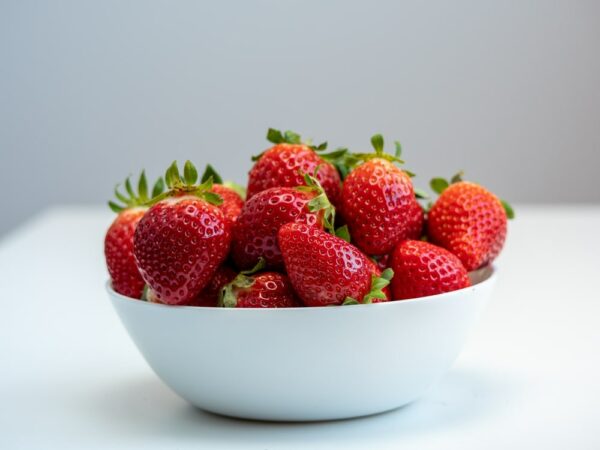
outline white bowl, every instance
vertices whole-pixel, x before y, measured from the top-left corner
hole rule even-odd
[[[107,285],[113,305],[134,342],[156,374],[180,396],[199,408],[224,415],[252,419],[280,421],[310,421],[348,418],[373,414],[397,408],[418,398],[447,371],[461,350],[467,334],[491,295],[496,276],[491,268],[473,274],[474,285],[465,289],[423,298],[376,304],[332,307],[274,309],[235,309],[204,307],[168,306],[131,299],[116,293]]]

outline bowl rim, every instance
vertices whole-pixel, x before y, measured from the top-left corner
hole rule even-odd
[[[469,273],[469,275],[480,273],[484,278],[468,287],[443,293],[428,296],[409,299],[393,300],[383,302],[366,304],[350,305],[345,306],[356,306],[364,308],[373,307],[381,308],[402,305],[431,302],[444,298],[453,297],[468,291],[474,291],[484,286],[492,283],[496,280],[498,271],[495,265],[488,265]],[[200,310],[225,310],[248,311],[284,311],[331,310],[342,305],[334,305],[309,307],[303,306],[283,308],[229,308],[209,306],[177,305],[170,305],[146,301],[126,296],[114,291],[110,278],[105,282],[105,287],[110,296],[119,300],[134,301],[141,306],[152,308],[174,309],[179,310],[183,309]],[[343,308],[346,309],[355,309],[353,308]]]

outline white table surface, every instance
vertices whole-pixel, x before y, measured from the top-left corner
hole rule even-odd
[[[56,208],[45,211],[0,241],[0,448],[88,448],[171,448],[331,448],[504,449],[508,448],[555,449],[600,448],[600,206],[523,207],[517,207],[517,220],[510,224],[507,246],[499,261],[499,282],[493,299],[453,369],[422,400],[392,412],[362,419],[308,424],[284,424],[243,421],[216,416],[191,407],[162,384],[142,359],[115,315],[104,290],[106,275],[102,252],[103,235],[112,217],[108,209],[83,207]]]

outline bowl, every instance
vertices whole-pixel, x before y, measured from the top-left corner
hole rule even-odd
[[[451,366],[462,348],[468,333],[491,295],[496,277],[491,267],[470,274],[474,285],[468,288],[423,298],[365,305],[276,309],[235,309],[208,307],[168,306],[128,298],[114,292],[108,282],[107,288],[114,307],[132,339],[154,372],[178,395],[199,408],[218,414],[240,418],[275,421],[310,421],[342,419],[374,414],[398,408],[422,396]]]

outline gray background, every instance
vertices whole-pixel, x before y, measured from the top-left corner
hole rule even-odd
[[[595,175],[600,167],[600,1],[523,1],[357,2],[255,1],[247,2],[85,1],[1,1],[0,6],[0,165],[2,176],[0,234],[42,208],[55,203],[101,203],[110,197],[113,184],[144,166],[154,177],[174,159],[191,159],[201,165],[210,160],[228,178],[243,180],[250,165],[249,156],[265,148],[264,134],[268,126],[295,129],[316,139],[367,151],[370,135],[377,131],[403,142],[407,167],[420,174],[415,183],[424,186],[430,176],[465,169],[471,179],[479,181],[513,202],[600,202]]]

